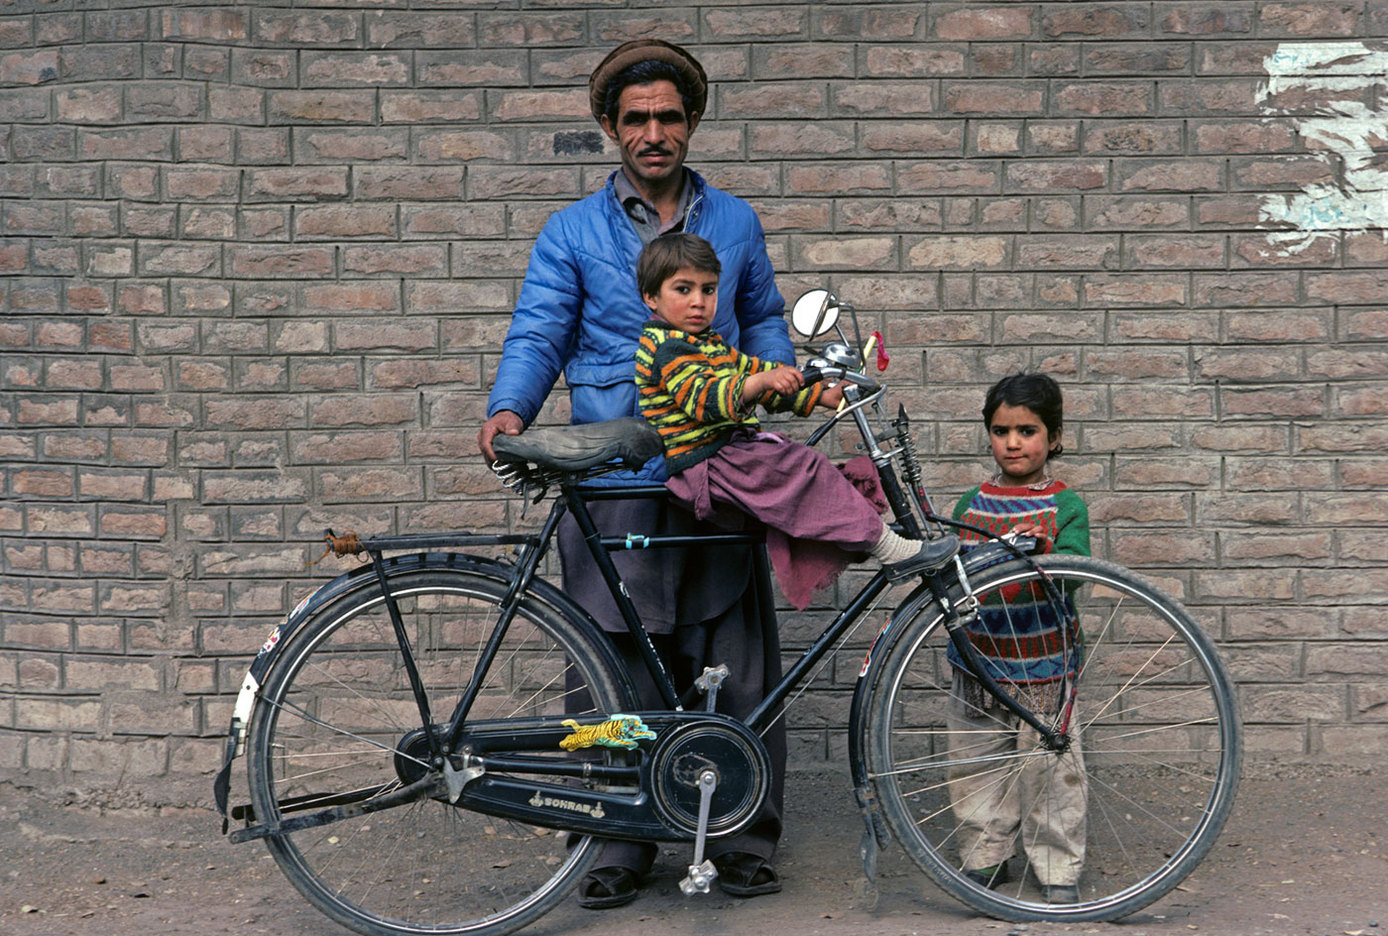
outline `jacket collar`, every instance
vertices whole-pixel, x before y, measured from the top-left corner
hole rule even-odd
[[[707,187],[706,180],[695,170],[684,166],[686,184],[692,186],[689,194],[688,203],[691,210],[702,197]],[[616,189],[616,180],[623,170],[619,167],[608,176],[605,186],[618,210],[623,210],[621,204],[622,200]]]

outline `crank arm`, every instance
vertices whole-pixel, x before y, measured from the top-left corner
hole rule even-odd
[[[717,777],[713,770],[705,769],[699,774],[698,785],[700,793],[700,806],[693,859],[686,877],[680,883],[681,890],[687,896],[691,896],[695,893],[708,893],[712,882],[717,876],[717,871],[712,862],[703,858],[707,835],[707,829],[712,797],[717,785]]]
[[[274,824],[263,824],[233,831],[229,837],[231,842],[239,843],[322,826],[376,812],[394,808],[425,799],[439,797],[452,797],[449,780],[441,772],[430,774],[413,783],[387,794],[351,804],[337,806],[305,815],[288,818]]]

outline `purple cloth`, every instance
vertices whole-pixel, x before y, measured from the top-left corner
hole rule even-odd
[[[859,558],[881,538],[883,527],[878,508],[820,452],[774,434],[742,431],[715,454],[667,481],[667,488],[700,519],[735,526],[741,519],[739,513],[752,516],[767,527],[767,548],[782,591],[798,610],[807,606],[815,592],[831,583],[848,563]],[[855,474],[876,492],[875,471],[863,473],[861,464],[854,464]]]

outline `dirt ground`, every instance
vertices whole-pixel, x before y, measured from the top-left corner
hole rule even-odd
[[[861,828],[846,776],[831,771],[793,772],[788,780],[787,833],[777,862],[786,887],[780,895],[738,901],[717,893],[687,900],[678,891],[686,850],[668,849],[648,889],[630,906],[606,912],[582,911],[571,901],[523,932],[613,936],[733,934],[997,936],[1080,933],[1104,936],[1169,936],[1201,933],[1228,936],[1388,936],[1388,798],[1379,772],[1285,768],[1247,771],[1232,818],[1210,857],[1179,889],[1120,924],[1008,924],[977,916],[926,881],[894,846],[882,856],[875,909],[863,905],[856,846]],[[209,808],[148,806],[109,808],[110,797],[0,783],[0,933],[10,936],[223,936],[275,934],[342,936],[347,932],[313,910],[282,878],[262,844],[231,845],[220,836],[220,820]]]

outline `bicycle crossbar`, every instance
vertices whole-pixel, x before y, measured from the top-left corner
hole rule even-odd
[[[575,489],[584,501],[590,502],[595,501],[638,499],[664,499],[670,496],[670,491],[662,485],[607,486],[603,487],[578,485]]]
[[[609,550],[619,550],[670,548],[711,545],[757,545],[764,542],[764,536],[759,531],[750,533],[678,536],[649,536],[638,534],[629,534],[625,536],[600,537],[601,546]]]

